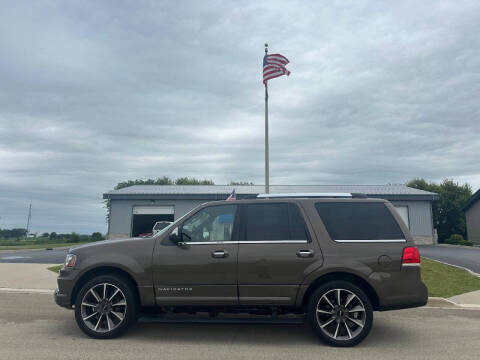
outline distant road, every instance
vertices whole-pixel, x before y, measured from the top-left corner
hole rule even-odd
[[[67,249],[59,250],[61,249],[54,249],[52,250],[24,250],[9,252],[0,253],[0,263],[33,263],[56,264],[60,264],[64,262],[66,257]]]
[[[418,246],[421,256],[459,266],[464,267],[476,273],[480,274],[480,248],[475,248],[443,246],[425,245]]]

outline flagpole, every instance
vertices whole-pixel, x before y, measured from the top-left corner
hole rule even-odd
[[[269,155],[268,124],[268,86],[266,81],[265,84],[265,193],[269,194]],[[269,44],[265,43],[265,55],[267,55],[268,51],[268,45]]]

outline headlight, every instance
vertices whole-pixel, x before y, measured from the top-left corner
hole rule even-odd
[[[66,258],[64,265],[65,268],[73,268],[75,266],[76,260],[76,255],[72,254],[68,254],[67,253]]]

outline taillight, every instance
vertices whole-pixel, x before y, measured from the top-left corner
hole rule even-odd
[[[403,252],[402,265],[411,266],[416,266],[420,265],[420,255],[417,247],[406,247]]]

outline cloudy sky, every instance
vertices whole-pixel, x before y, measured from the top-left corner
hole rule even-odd
[[[264,42],[270,43],[270,51],[282,53],[290,59],[291,76],[270,81],[271,184],[370,184],[403,183],[417,176],[438,182],[447,177],[470,183],[475,191],[480,185],[480,1],[324,1],[320,2],[240,1],[13,1],[0,2],[0,228],[25,227],[28,203],[33,202],[32,231],[106,232],[102,195],[120,181],[137,178],[194,176],[224,184],[236,179],[264,183],[264,97],[261,70]]]

